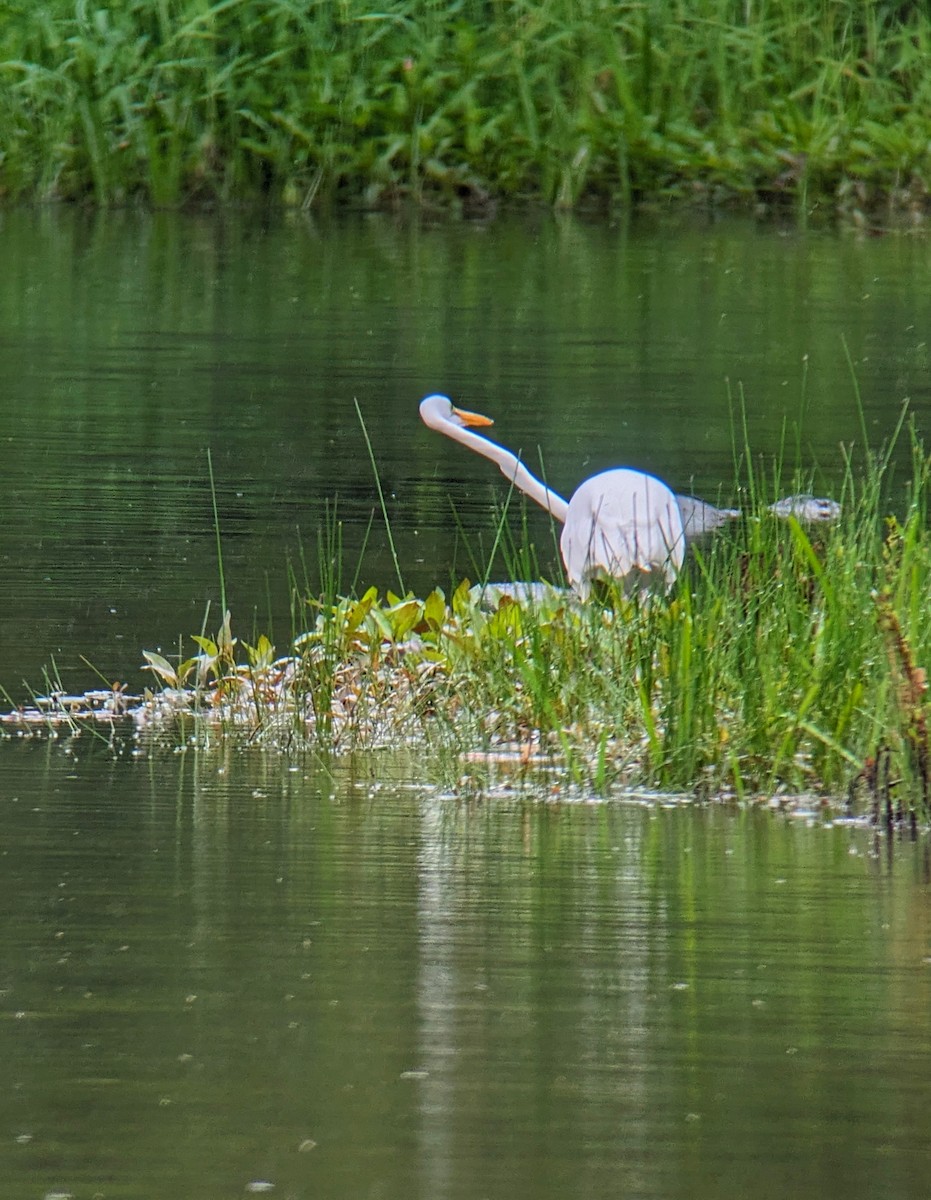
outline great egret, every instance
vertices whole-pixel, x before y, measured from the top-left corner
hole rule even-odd
[[[667,589],[674,581],[683,563],[686,540],[685,522],[676,497],[666,484],[652,475],[625,468],[605,471],[581,483],[568,503],[528,471],[519,458],[506,449],[471,430],[492,425],[491,419],[457,408],[446,395],[427,395],[420,405],[420,416],[427,426],[459,442],[495,463],[508,480],[563,524],[560,547],[569,582],[583,599],[589,594],[592,580],[608,578],[619,581],[628,592],[644,591],[654,582]]]
[[[739,509],[719,508],[696,497],[672,493],[664,483],[652,476],[631,470],[611,470],[595,476],[581,484],[569,502],[533,476],[517,456],[469,429],[493,425],[492,419],[456,408],[445,395],[430,395],[421,402],[420,411],[424,423],[494,462],[509,480],[564,525],[561,548],[570,582],[583,597],[589,594],[591,579],[606,575],[620,579],[627,588],[642,587],[658,574],[668,588],[681,566],[686,546],[707,537],[742,514]],[[780,519],[793,517],[808,524],[838,520],[842,509],[836,501],[807,494],[793,494],[769,505],[767,510]]]

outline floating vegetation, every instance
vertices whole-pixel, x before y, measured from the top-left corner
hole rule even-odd
[[[304,5],[254,0],[189,3],[128,0],[109,6],[51,0],[43,4],[13,3],[0,39],[0,196],[120,204],[139,199],[158,205],[266,200],[303,208],[334,202],[380,206],[409,202],[487,214],[498,200],[541,201],[561,208],[670,199],[789,207],[804,216],[821,207],[864,223],[895,215],[924,216],[931,193],[931,17],[926,6],[893,1],[856,5],[810,0],[737,5],[719,0],[607,4],[594,0],[494,0],[490,3],[395,0]]]
[[[64,730],[77,733],[83,726],[96,726],[106,727],[125,720],[144,703],[144,696],[129,694],[122,685],[116,685],[111,689],[97,689],[78,694],[69,694],[63,691],[53,691],[43,696],[35,696],[30,704],[19,706],[0,714],[0,727],[4,732],[31,733],[58,732]]]

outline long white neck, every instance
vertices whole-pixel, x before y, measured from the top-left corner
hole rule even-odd
[[[431,425],[440,432],[468,447],[475,452],[497,464],[502,474],[522,492],[546,510],[558,521],[564,524],[568,513],[568,505],[565,500],[533,475],[515,455],[499,444],[492,442],[471,430],[448,421]]]

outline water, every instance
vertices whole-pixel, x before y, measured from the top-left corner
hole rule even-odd
[[[923,1197],[931,1165],[924,1116],[931,1056],[928,847],[904,844],[878,854],[867,831],[818,821],[657,806],[544,805],[527,798],[457,806],[430,789],[346,765],[334,775],[276,758],[183,755],[154,765],[33,743],[4,752],[0,1070],[0,1198],[22,1200],[54,1192],[145,1200],[231,1197],[264,1180],[286,1197],[487,1197],[798,1195]]]
[[[466,803],[438,790],[419,762],[383,756],[334,764],[256,754],[152,752],[90,739],[0,743],[0,1200],[47,1197],[206,1200],[273,1190],[282,1197],[503,1197],[925,1196],[930,1166],[925,1123],[931,1053],[928,847],[876,844],[868,831],[810,816],[654,805],[547,803],[545,784]],[[73,690],[116,678],[141,687],[141,649],[163,649],[217,621],[220,590],[207,451],[211,454],[233,631],[269,630],[284,651],[292,630],[288,573],[318,585],[321,528],[334,508],[343,528],[342,582],[398,586],[354,401],[372,440],[406,584],[420,591],[459,577],[485,549],[504,482],[491,466],[419,426],[416,401],[437,388],[497,417],[500,440],[544,462],[548,480],[565,493],[599,467],[625,461],[713,499],[734,480],[732,401],[743,392],[751,442],[761,455],[799,454],[825,492],[839,483],[844,444],[888,437],[906,395],[921,429],[930,414],[928,243],[759,230],[746,223],[621,227],[549,220],[416,228],[373,216],[339,222],[43,211],[0,216],[0,499],[0,684],[17,700],[52,670]],[[544,563],[553,556],[546,521],[527,514]]]

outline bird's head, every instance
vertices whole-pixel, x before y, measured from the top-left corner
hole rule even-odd
[[[428,427],[442,430],[444,426],[454,425],[460,427],[487,427],[493,425],[493,420],[482,415],[458,408],[452,402],[449,397],[441,394],[432,394],[420,402],[420,417]]]

